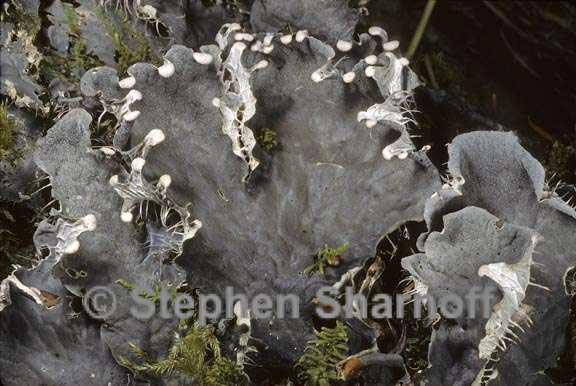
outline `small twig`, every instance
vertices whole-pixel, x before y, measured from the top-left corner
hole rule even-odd
[[[518,33],[519,35],[523,37],[528,38],[528,35],[525,33],[510,20],[497,6],[493,4],[489,1],[483,1],[483,4],[489,9],[508,26]]]
[[[426,28],[437,1],[438,0],[428,0],[425,8],[418,25],[416,30],[413,36],[406,54],[406,58],[411,59],[416,51]]]
[[[500,29],[500,34],[502,38],[502,39],[512,55],[515,60],[521,65],[532,75],[537,78],[541,78],[539,74],[529,66],[529,65],[525,58],[524,58],[514,50],[512,46],[506,37],[504,31]]]
[[[538,134],[545,139],[553,143],[557,141],[556,140],[553,135],[551,135],[548,131],[534,123],[530,117],[528,117],[528,123],[529,127],[535,131]]]

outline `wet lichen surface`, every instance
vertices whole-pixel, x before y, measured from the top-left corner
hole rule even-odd
[[[573,72],[576,7],[566,2],[482,2],[298,0],[210,1],[20,0],[3,4],[1,22],[0,189],[0,385],[474,385],[570,385],[576,382],[576,210],[576,143]],[[229,287],[251,299],[296,296],[300,306],[296,316],[284,318],[279,313],[293,311],[293,306],[261,316],[256,305],[235,300],[229,310],[197,309],[183,317],[175,311],[183,296],[199,305],[207,295],[225,298]],[[470,290],[493,291],[486,316],[468,318],[438,306],[447,295],[466,298]],[[407,307],[404,315],[373,314],[383,296],[392,299],[391,308]],[[111,313],[91,295],[103,287],[115,302]],[[134,313],[134,296],[156,310],[145,318]],[[425,295],[424,317],[409,306]],[[365,298],[368,313],[361,314],[362,302],[348,300],[348,294]],[[328,299],[318,290],[331,289]]]

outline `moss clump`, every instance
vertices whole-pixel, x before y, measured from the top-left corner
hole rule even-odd
[[[67,55],[62,54],[55,51],[49,51],[45,52],[40,66],[41,72],[41,77],[45,83],[49,83],[53,79],[60,79],[64,81],[74,83],[78,81],[87,69],[99,66],[103,64],[96,56],[88,52],[85,41],[82,37],[79,17],[73,4],[63,4],[66,22],[70,31],[70,41]]]
[[[70,60],[72,68],[84,70],[89,68],[98,66],[102,64],[98,59],[93,56],[88,54],[85,42],[81,35],[80,23],[74,6],[69,4],[64,4],[64,11],[71,34],[70,49]]]
[[[307,343],[304,353],[297,363],[298,377],[299,382],[308,386],[328,386],[334,381],[340,379],[337,367],[338,363],[346,358],[348,350],[348,338],[346,326],[338,320],[334,328],[322,327],[321,331],[315,331],[315,338]]]
[[[15,144],[15,132],[17,128],[17,121],[11,117],[8,111],[8,105],[5,103],[0,103],[0,160],[6,160],[15,161],[19,156],[19,152],[14,148]]]
[[[114,15],[120,20],[121,28],[118,30],[106,12],[103,7],[97,6],[94,11],[98,19],[102,24],[106,32],[112,40],[115,48],[115,57],[117,65],[117,70],[121,73],[125,73],[129,66],[135,63],[146,61],[150,61],[155,64],[160,64],[161,60],[153,51],[146,37],[130,24],[128,19],[117,14]],[[125,35],[132,40],[134,47],[130,47],[128,43],[124,40]]]
[[[576,182],[576,177],[575,172],[572,166],[576,163],[576,149],[572,146],[561,143],[557,141],[551,147],[548,158],[544,164],[546,169],[550,175],[554,175],[558,179],[565,182],[570,183]]]
[[[322,274],[324,274],[326,266],[330,266],[334,267],[340,265],[342,259],[342,255],[348,248],[350,244],[346,243],[336,248],[332,248],[326,245],[318,252],[314,260],[314,263],[304,269],[303,273],[307,274],[315,272],[319,272]]]
[[[265,151],[270,152],[274,150],[279,148],[280,145],[278,141],[277,132],[272,129],[268,128],[264,128],[256,135],[256,139],[258,143]]]
[[[140,360],[137,364],[124,357],[120,357],[120,363],[137,374],[147,374],[160,377],[181,376],[195,380],[200,386],[219,386],[248,385],[250,380],[239,365],[222,356],[218,340],[214,332],[214,326],[201,326],[195,322],[189,329],[187,322],[182,322],[176,335],[174,342],[167,355],[164,359],[156,360],[152,359],[142,350],[134,344],[130,344],[130,348],[133,354]]]
[[[235,363],[223,357],[220,357],[215,359],[211,366],[207,370],[204,380],[204,384],[207,386],[249,385],[249,379],[241,368]]]

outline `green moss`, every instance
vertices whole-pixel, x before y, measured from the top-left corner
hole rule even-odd
[[[303,273],[307,274],[315,272],[319,272],[322,274],[324,274],[326,266],[339,266],[341,259],[341,254],[345,252],[348,248],[350,244],[346,243],[336,248],[332,248],[326,245],[319,251],[316,256],[313,264],[309,266],[304,269]]]
[[[121,278],[115,281],[115,283],[119,285],[128,290],[131,290],[135,288],[135,285],[132,283],[128,282],[125,280]]]
[[[337,364],[346,358],[348,350],[348,338],[346,326],[338,320],[334,328],[322,327],[321,331],[315,331],[315,338],[308,342],[303,355],[298,361],[297,366],[299,381],[308,386],[326,386],[330,385],[332,381],[338,380],[340,377],[338,373]]]
[[[264,128],[256,135],[256,139],[259,144],[265,151],[270,152],[275,149],[279,148],[279,144],[276,131],[272,129],[268,128]]]
[[[243,370],[235,363],[223,357],[219,357],[213,361],[212,365],[208,369],[204,381],[205,386],[218,386],[247,385],[249,384],[249,380]]]
[[[154,303],[158,302],[163,288],[162,284],[159,282],[155,282],[150,292],[145,290],[141,290],[138,295],[143,298],[149,300]],[[130,292],[132,290],[138,287],[136,286],[137,285],[122,278],[119,278],[114,282]],[[174,299],[177,294],[177,289],[174,287],[170,289],[170,299]]]
[[[67,82],[76,83],[87,69],[103,65],[103,63],[94,55],[88,52],[85,41],[82,36],[82,31],[80,25],[80,20],[75,8],[72,4],[63,3],[63,5],[66,22],[70,31],[70,37],[68,53],[67,55],[51,50],[46,51],[40,64],[41,76],[45,83],[48,83],[54,79],[60,79]]]
[[[15,144],[15,131],[17,128],[17,121],[11,117],[8,110],[8,105],[5,103],[0,103],[0,160],[9,160],[14,163],[20,156],[19,151],[14,148]]]
[[[85,42],[81,34],[80,22],[74,6],[70,4],[64,4],[64,10],[68,25],[71,33],[70,48],[69,47],[70,56],[66,61],[71,67],[68,72],[72,74],[76,70],[86,70],[90,68],[102,65],[100,61],[92,55],[88,54]]]
[[[103,7],[96,7],[94,10],[98,19],[102,24],[106,32],[111,38],[115,48],[115,57],[117,65],[117,70],[121,73],[125,73],[129,66],[135,63],[146,61],[151,61],[155,64],[160,64],[161,60],[152,50],[148,41],[144,35],[131,25],[128,19],[117,14],[115,15],[120,21],[121,27],[119,31],[110,18],[106,13]],[[123,39],[126,36],[131,39],[135,46],[131,48],[129,44]]]
[[[196,323],[189,329],[186,322],[182,322],[176,335],[172,346],[164,359],[156,360],[152,359],[142,350],[134,344],[130,344],[130,350],[138,358],[138,362],[133,362],[124,357],[120,357],[120,363],[137,374],[147,374],[160,377],[166,377],[178,375],[197,380],[199,385],[206,386],[219,386],[246,385],[250,382],[243,370],[233,362],[222,356],[218,340],[214,332],[214,326],[201,326]]]

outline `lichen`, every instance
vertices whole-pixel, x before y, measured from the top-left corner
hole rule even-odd
[[[0,22],[9,22],[14,24],[21,30],[26,31],[34,40],[41,29],[42,22],[40,17],[29,12],[15,1],[7,1],[3,6],[0,13]]]
[[[171,1],[142,5],[140,0],[65,1],[46,18],[61,29],[49,38],[52,48],[33,50],[48,35],[22,32],[21,24],[7,35],[16,48],[3,92],[20,101],[50,100],[56,124],[39,140],[33,164],[49,176],[52,196],[59,207],[40,223],[33,240],[38,251],[50,251],[35,270],[17,269],[0,292],[15,299],[0,315],[0,355],[1,384],[120,385],[128,380],[170,384],[241,385],[251,383],[244,371],[258,372],[257,384],[277,384],[276,379],[259,380],[273,363],[273,372],[292,375],[294,384],[330,385],[359,376],[366,385],[374,373],[402,374],[406,363],[414,373],[422,370],[423,384],[464,384],[471,374],[483,378],[493,371],[479,362],[497,351],[500,375],[514,374],[519,380],[504,384],[532,384],[534,354],[550,363],[558,337],[536,312],[531,339],[504,348],[512,317],[525,304],[545,313],[556,326],[564,326],[561,294],[526,290],[533,275],[554,291],[560,269],[572,258],[573,213],[543,186],[543,171],[508,138],[482,132],[470,144],[475,151],[458,153],[451,145],[448,182],[443,189],[436,168],[411,139],[417,135],[412,92],[419,82],[387,33],[376,25],[360,33],[355,24],[361,14],[341,0],[313,1],[256,0],[240,5],[243,13],[212,19],[200,3]],[[474,282],[497,289],[503,298],[485,321],[437,319],[431,341],[429,363],[424,357],[431,329],[422,323],[400,331],[394,322],[361,318],[343,322],[311,320],[312,306],[294,319],[253,317],[235,312],[236,320],[216,319],[208,326],[185,320],[155,316],[145,322],[128,314],[129,292],[141,286],[140,296],[157,303],[163,288],[170,287],[172,298],[190,280],[188,288],[220,295],[230,286],[252,298],[257,294],[295,294],[309,306],[318,287],[333,284],[340,294],[351,287],[358,294],[394,293],[400,276],[400,254],[371,256],[383,236],[407,221],[427,219],[428,230],[420,237],[423,254],[402,257],[402,262],[413,262],[414,292],[428,291],[433,297],[446,288],[459,295]],[[100,317],[72,309],[73,302],[89,300],[88,291],[97,284],[107,286],[119,299],[115,315]],[[517,247],[527,229],[544,235],[536,249],[554,260],[540,273],[530,254],[520,261],[514,251],[499,256],[505,246]],[[50,312],[44,312],[43,290],[64,300]],[[88,225],[78,219],[90,214],[99,220],[98,228],[79,237]],[[215,15],[223,7],[232,12],[231,0],[209,2]],[[12,251],[14,232],[1,230],[0,240]],[[57,347],[60,361],[46,360],[44,347]],[[21,139],[10,129],[5,137],[11,148]],[[431,196],[439,199],[424,209],[424,201]],[[32,328],[15,329],[24,319]],[[442,79],[440,83],[460,83],[462,79]],[[318,323],[335,326],[314,331]],[[250,178],[240,179],[248,164]],[[39,54],[46,56],[38,69]]]
[[[43,57],[35,45],[35,37],[29,32],[20,28],[18,23],[16,27],[2,24],[2,34],[5,40],[2,44],[2,76],[0,80],[0,87],[2,94],[6,95],[13,100],[15,105],[22,108],[37,108],[42,107],[38,97],[42,92],[43,88],[37,83],[38,79],[39,66]]]
[[[530,282],[530,268],[533,263],[532,258],[533,250],[529,250],[517,264],[508,264],[500,262],[490,264],[480,267],[479,272],[479,276],[485,276],[493,280],[501,290],[503,294],[502,301],[496,305],[485,327],[486,334],[479,344],[479,357],[482,359],[489,359],[498,348],[505,350],[508,344],[506,340],[511,335],[516,337],[513,327],[516,327],[513,320],[516,315],[522,313],[522,308],[527,288]],[[533,245],[536,245],[536,236]]]
[[[219,72],[220,78],[224,91],[220,99],[215,100],[215,103],[220,110],[222,117],[222,131],[231,139],[233,153],[248,164],[248,172],[245,179],[257,168],[260,162],[252,153],[256,141],[253,131],[246,124],[255,115],[257,100],[253,92],[250,79],[255,71],[265,68],[268,64],[267,60],[262,60],[251,68],[246,68],[242,62],[242,55],[247,46],[242,42],[235,42],[229,49],[229,53]],[[222,44],[230,33],[237,29],[237,25],[228,25],[223,27],[217,37],[222,50],[229,44]]]

